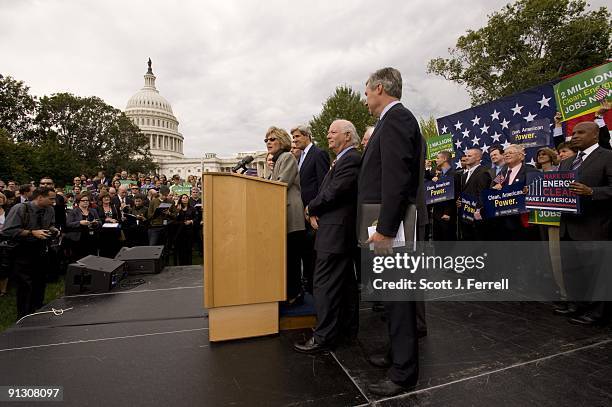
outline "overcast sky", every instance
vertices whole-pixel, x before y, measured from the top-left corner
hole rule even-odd
[[[0,0],[0,73],[23,80],[37,96],[65,91],[81,96],[97,96],[123,111],[129,98],[143,86],[147,58],[151,57],[158,90],[171,104],[180,123],[179,130],[185,138],[184,149],[186,156],[198,157],[205,152],[216,152],[223,156],[231,156],[238,152],[264,149],[263,139],[267,128],[272,125],[288,128],[296,124],[307,122],[320,111],[322,104],[338,85],[349,85],[363,94],[363,84],[371,72],[380,67],[393,66],[401,71],[404,80],[403,103],[418,116],[443,116],[469,107],[469,99],[464,89],[443,79],[426,73],[427,61],[438,56],[447,56],[447,51],[468,28],[478,29],[486,23],[487,15],[501,8],[508,1],[494,0],[454,1],[450,0],[339,1],[120,1]],[[603,5],[606,1],[592,1],[595,6]]]

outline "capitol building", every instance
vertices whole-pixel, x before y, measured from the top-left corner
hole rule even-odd
[[[176,173],[184,179],[191,175],[201,176],[201,172],[228,172],[245,156],[250,155],[256,158],[249,167],[256,168],[259,175],[264,175],[266,151],[238,153],[235,157],[225,158],[217,157],[216,153],[205,153],[202,157],[194,158],[188,158],[183,155],[184,137],[179,131],[179,122],[173,112],[171,104],[160,94],[156,87],[156,77],[153,73],[151,60],[149,58],[147,71],[144,77],[144,86],[129,99],[125,111],[126,116],[136,125],[149,140],[150,150],[155,162],[159,167],[159,173],[164,174],[169,178]]]

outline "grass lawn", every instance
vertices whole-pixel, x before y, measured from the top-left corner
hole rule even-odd
[[[10,285],[7,295],[0,297],[0,333],[11,326],[17,321],[16,298],[16,288],[12,285]],[[46,287],[45,298],[45,304],[63,296],[64,294],[64,278],[62,275],[57,282],[48,283]],[[192,258],[192,264],[203,264],[203,258],[195,251]],[[173,265],[173,260],[171,255],[169,265]]]

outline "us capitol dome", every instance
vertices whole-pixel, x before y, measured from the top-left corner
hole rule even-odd
[[[264,175],[266,151],[246,152],[237,153],[234,157],[222,158],[215,153],[205,153],[201,156],[190,158],[184,156],[183,149],[184,138],[178,130],[179,123],[173,112],[171,105],[165,98],[160,95],[155,85],[156,78],[152,70],[152,63],[149,57],[148,64],[148,69],[144,77],[144,87],[132,96],[127,103],[125,114],[134,123],[149,140],[150,150],[154,161],[158,167],[159,174],[164,174],[169,178],[175,174],[185,179],[190,175],[200,176],[204,172],[229,172],[243,158],[248,154],[256,157],[249,167],[256,168],[259,174]]]
[[[152,63],[149,57],[148,64],[148,70],[144,77],[145,82],[144,87],[132,96],[127,103],[125,111],[126,116],[133,121],[149,139],[151,153],[155,161],[161,161],[167,159],[179,159],[184,157],[183,150],[183,136],[179,133],[178,128],[179,123],[177,119],[174,115],[170,104],[165,98],[161,96],[156,88],[155,83],[156,78],[152,70]]]

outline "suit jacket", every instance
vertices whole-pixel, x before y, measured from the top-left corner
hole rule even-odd
[[[386,236],[395,236],[409,204],[416,204],[418,209],[425,208],[423,191],[424,169],[424,141],[419,129],[418,122],[411,112],[401,104],[397,104],[386,112],[375,128],[363,155],[358,181],[358,204],[381,204],[377,228],[377,232]]]
[[[612,223],[612,151],[599,147],[588,156],[577,170],[577,181],[593,188],[593,196],[580,196],[581,215],[576,215],[563,213],[561,217],[560,236],[567,239],[576,240],[609,240]],[[575,157],[571,157],[561,162],[559,170],[571,170],[571,166]]]
[[[343,155],[328,172],[316,197],[311,200],[308,209],[310,215],[319,217],[319,228],[316,235],[314,247],[316,251],[331,253],[351,253],[357,245],[356,227],[357,205],[357,182],[361,160],[361,155],[354,147]]]
[[[311,200],[316,196],[320,188],[324,178],[328,172],[330,167],[330,159],[328,154],[313,144],[310,148],[299,171],[301,191],[301,197],[304,207],[308,205]]]
[[[527,174],[536,172],[540,171],[528,164],[523,163],[513,181],[513,185],[521,183],[526,185],[527,178]],[[504,166],[499,174],[503,174],[505,178],[509,169],[507,166]],[[493,187],[496,183],[492,180],[490,186]]]
[[[84,227],[80,226],[80,221],[83,220],[82,213],[80,208],[75,208],[67,212],[66,217],[66,224],[63,235],[65,239],[76,242],[80,241],[81,237],[81,233]],[[100,218],[97,210],[89,208],[89,220],[100,220]]]
[[[270,179],[276,181],[280,181],[287,184],[287,233],[303,230],[305,229],[304,212],[304,207],[302,201],[300,190],[300,177],[298,171],[298,166],[297,161],[293,155],[289,152],[283,152],[278,158],[274,166]]]
[[[116,195],[111,201],[111,205],[112,203],[116,207],[119,212],[121,208],[121,203],[120,199],[118,195]],[[127,195],[125,199],[126,204],[131,207],[134,206],[134,200],[132,196]]]
[[[468,171],[464,170],[460,178],[460,187],[459,189],[460,193],[466,193],[476,200],[478,208],[482,208],[481,192],[485,189],[490,188],[491,181],[491,175],[488,168],[480,164],[474,171],[467,182],[466,180]]]
[[[441,220],[442,215],[446,215],[450,216],[450,223],[453,223],[455,221],[457,214],[456,200],[458,195],[459,184],[455,184],[455,199],[447,201],[440,202],[432,205],[432,217],[436,220]],[[451,167],[443,177],[454,182],[456,181],[457,177],[455,172]]]
[[[518,240],[525,240],[527,237],[515,232],[528,228],[527,225],[528,213],[519,214],[500,217],[494,220],[492,224],[492,228],[500,229],[498,231],[499,240],[515,239]],[[532,173],[538,173],[539,170],[523,162],[517,174],[514,178],[512,185],[519,185],[517,184],[527,185],[527,174]],[[505,177],[507,177],[508,167],[504,166],[500,173]],[[496,184],[492,179],[491,184],[491,188]],[[508,180],[504,185],[507,185]]]

